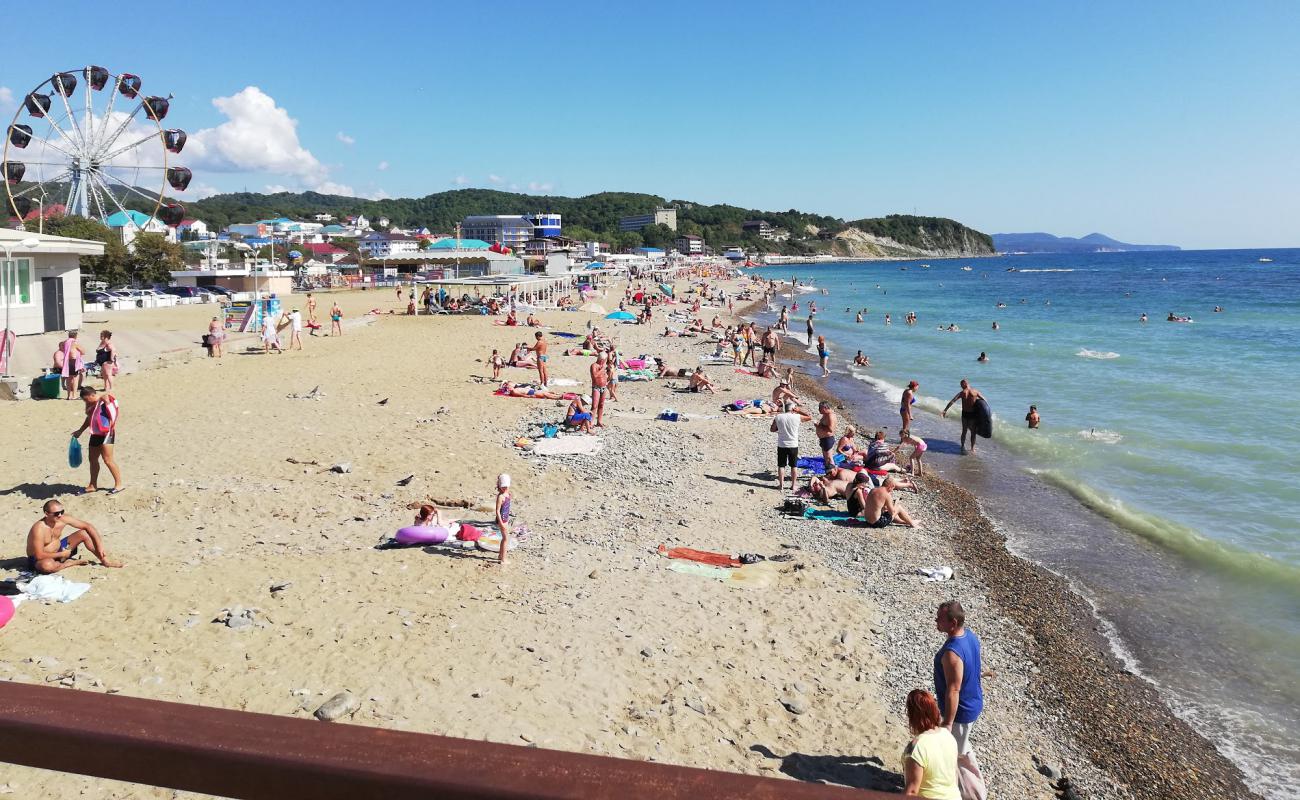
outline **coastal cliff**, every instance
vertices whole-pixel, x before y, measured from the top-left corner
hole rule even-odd
[[[838,256],[867,258],[920,257],[971,257],[995,254],[992,237],[950,219],[907,215],[892,215],[882,218],[863,219],[848,223],[846,228],[834,234],[831,253]]]

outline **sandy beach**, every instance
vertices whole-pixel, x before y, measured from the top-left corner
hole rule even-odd
[[[80,402],[32,401],[0,406],[0,518],[11,534],[0,579],[16,577],[24,534],[51,496],[97,526],[125,569],[79,568],[63,574],[93,588],[68,605],[24,604],[0,634],[2,679],[304,717],[344,689],[361,700],[351,723],[897,791],[907,730],[903,701],[910,688],[932,688],[931,657],[944,640],[932,624],[936,604],[956,596],[984,645],[986,709],[973,740],[993,797],[1247,797],[1241,774],[1110,655],[1086,604],[1059,578],[1012,556],[963,490],[931,477],[902,499],[922,527],[878,530],[780,516],[768,420],[723,417],[722,402],[768,396],[772,382],[711,365],[719,395],[680,393],[684,379],[621,384],[595,455],[542,457],[517,449],[514,441],[563,416],[564,402],[495,397],[487,355],[533,336],[479,316],[400,317],[391,290],[320,295],[322,316],[336,297],[345,310],[345,336],[307,338],[305,351],[266,355],[230,348],[223,360],[206,359],[196,341],[212,311],[202,306],[103,315],[108,327],[194,330],[195,348],[121,378],[118,453],[127,491],[75,497],[87,474],[66,466],[66,437],[83,419]],[[512,474],[517,516],[532,532],[503,566],[480,550],[377,548],[411,520],[410,506],[430,499],[465,501],[455,516],[489,528],[495,477]],[[549,330],[579,333],[591,320],[614,335],[624,355],[659,355],[675,367],[696,367],[707,339],[660,339],[661,326],[616,325],[580,312],[542,312]],[[0,765],[0,786],[20,796],[172,798],[174,792]],[[768,556],[736,582],[673,571],[659,545]],[[559,355],[569,340],[552,337],[551,376],[585,385],[589,358]],[[954,581],[926,584],[916,569],[953,566]],[[665,407],[687,416],[674,424],[653,419]],[[253,623],[236,628],[220,622],[233,610]],[[532,381],[534,371],[506,368],[506,379]],[[801,375],[802,395],[814,399],[819,387]],[[801,452],[817,452],[809,423]]]

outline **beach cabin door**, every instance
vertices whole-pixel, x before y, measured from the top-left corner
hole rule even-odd
[[[65,323],[63,281],[61,277],[43,277],[41,281],[44,323],[43,328],[45,332],[65,330]]]

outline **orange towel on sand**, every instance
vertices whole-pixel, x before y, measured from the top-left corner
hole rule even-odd
[[[662,544],[658,548],[659,553],[669,558],[688,560],[711,565],[725,567],[738,567],[743,564],[740,560],[727,554],[716,553],[683,547],[668,548]]]

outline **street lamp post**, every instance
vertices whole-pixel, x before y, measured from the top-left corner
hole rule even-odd
[[[5,255],[3,274],[3,289],[5,301],[5,325],[3,335],[4,339],[0,343],[4,358],[0,360],[4,365],[6,373],[9,370],[12,353],[11,311],[12,297],[16,289],[17,269],[13,257],[13,244],[5,243],[0,245],[4,249]],[[40,238],[30,237],[17,242],[17,246],[28,249],[36,249],[40,244]]]

